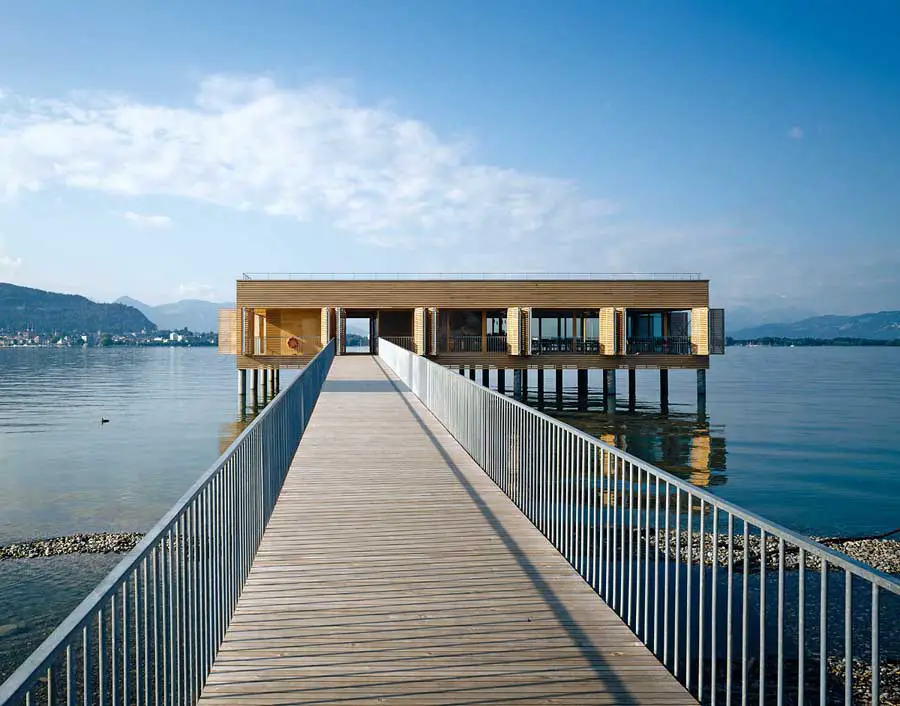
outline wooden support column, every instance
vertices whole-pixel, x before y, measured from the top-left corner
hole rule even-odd
[[[544,405],[545,380],[544,369],[541,367],[537,369],[537,396],[538,398],[537,403],[539,409],[543,409]]]
[[[629,411],[634,413],[636,405],[636,368],[628,368],[629,394]]]
[[[668,413],[669,379],[669,373],[668,369],[660,369],[660,408],[662,413]]]
[[[563,372],[562,368],[556,368],[555,373],[555,385],[556,407],[561,410],[563,407]]]
[[[577,369],[578,406],[580,411],[586,411],[588,406],[588,380],[589,378],[587,369]]]
[[[616,369],[609,369],[604,371],[605,406],[607,412],[615,412],[616,408],[616,400],[617,396],[616,383]]]

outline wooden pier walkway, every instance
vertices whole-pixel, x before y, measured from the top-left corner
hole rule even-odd
[[[207,704],[531,704],[691,704],[696,702],[493,483],[422,404],[375,357],[337,357],[291,469],[200,702]]]

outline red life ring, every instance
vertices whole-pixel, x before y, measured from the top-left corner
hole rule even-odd
[[[297,350],[299,348],[300,344],[299,340],[295,337],[290,337],[287,342],[287,346],[293,350]]]

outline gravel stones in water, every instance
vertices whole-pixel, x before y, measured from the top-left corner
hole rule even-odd
[[[884,539],[842,540],[828,539],[828,546],[876,569],[885,573],[900,575],[900,541]],[[665,530],[650,531],[649,544],[671,558],[688,561],[688,531],[681,531],[680,538],[670,529],[667,543]],[[703,564],[712,565],[714,561],[724,567],[728,567],[728,537],[724,534],[718,535],[715,547],[712,532],[705,532],[703,536]],[[762,543],[759,535],[750,534],[748,538],[747,556],[749,568],[758,570],[762,554]],[[767,568],[777,569],[779,564],[779,539],[767,534],[765,544],[765,562]],[[742,571],[745,551],[743,534],[735,534],[732,541],[734,571]],[[784,549],[784,569],[797,569],[800,562],[800,553],[798,548],[785,542]],[[691,540],[691,563],[701,563],[701,533],[693,532]],[[805,568],[819,570],[822,561],[818,555],[806,553]],[[645,542],[646,533],[642,530],[638,536],[640,542]],[[821,539],[813,537],[813,542]]]
[[[879,688],[879,706],[900,706],[900,662],[895,661],[887,662],[883,661],[880,665]],[[852,663],[852,686],[853,704],[867,705],[872,703],[872,672],[871,663],[855,658]],[[827,661],[827,668],[830,675],[837,681],[844,685],[845,669],[845,658],[829,657]]]
[[[135,547],[142,538],[144,534],[129,532],[112,533],[77,534],[61,537],[23,542],[0,547],[0,560],[33,558],[77,554],[93,554],[126,553]]]

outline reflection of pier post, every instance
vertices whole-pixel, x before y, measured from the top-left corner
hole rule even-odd
[[[697,407],[698,415],[706,416],[706,369],[697,369]]]
[[[669,373],[668,369],[660,369],[660,409],[663,414],[667,414],[669,410],[668,400],[669,390]]]

